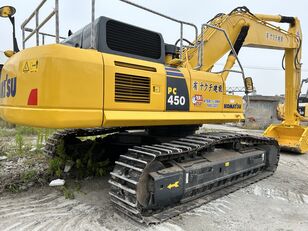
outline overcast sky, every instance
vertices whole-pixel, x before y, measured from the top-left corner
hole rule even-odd
[[[134,0],[138,3],[152,9],[179,19],[195,23],[200,28],[201,24],[206,22],[219,12],[228,13],[237,6],[247,6],[253,13],[276,14],[291,16],[297,16],[301,21],[302,25],[303,35],[308,31],[308,1],[302,0],[283,1],[279,0],[262,1],[258,0],[218,0],[214,1],[206,0],[192,0],[188,1],[180,0]],[[246,75],[253,77],[258,94],[269,95],[284,94],[284,73],[281,69],[281,60],[283,53],[282,51],[248,48],[243,48],[240,53],[240,59],[244,67],[246,67]],[[174,43],[179,37],[179,26],[176,24],[116,0],[96,0],[96,17],[101,16],[106,16],[149,29],[162,33],[166,43]],[[91,16],[91,0],[59,0],[60,4],[60,34],[66,38],[67,32],[70,29],[74,32],[90,22]],[[0,6],[7,5],[11,5],[15,7],[17,11],[16,16],[16,29],[19,45],[21,48],[21,31],[20,26],[25,19],[32,13],[41,0],[0,0]],[[12,49],[11,26],[8,19],[0,18],[0,27],[1,31],[0,42],[0,50]],[[308,78],[308,50],[304,36],[303,47],[303,67],[302,78]],[[41,21],[51,12],[54,6],[54,0],[48,0],[47,4],[43,7],[39,17]],[[232,75],[227,82],[231,86],[243,86],[239,76]],[[54,34],[54,20],[42,27],[42,31]],[[185,37],[190,39],[193,38],[193,31],[185,28]],[[27,47],[34,46],[33,40],[27,43]],[[217,65],[216,69],[222,68],[222,65]],[[30,27],[34,25],[34,20],[31,21]],[[53,38],[47,41],[53,43]],[[219,64],[223,63],[222,59]]]

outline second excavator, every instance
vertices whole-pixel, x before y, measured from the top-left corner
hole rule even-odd
[[[104,156],[114,165],[110,180],[110,198],[116,209],[139,222],[149,224],[158,223],[216,198],[220,197],[273,174],[277,167],[279,159],[279,145],[275,139],[228,132],[195,132],[201,124],[235,122],[243,120],[243,104],[241,96],[227,95],[226,90],[226,81],[230,72],[235,72],[242,76],[247,94],[253,89],[252,78],[246,77],[237,56],[242,46],[285,50],[286,88],[286,124],[290,124],[296,113],[296,101],[300,79],[301,35],[300,22],[296,17],[276,16],[253,14],[245,7],[238,7],[228,14],[219,14],[202,26],[200,35],[195,25],[166,16],[127,1],[122,1],[179,23],[181,30],[180,39],[174,44],[165,44],[162,34],[104,17],[100,17],[59,44],[39,46],[15,52],[5,64],[1,73],[0,92],[0,116],[10,122],[29,126],[67,129],[56,132],[48,141],[45,150],[49,155],[57,156],[60,146],[68,156],[67,161],[81,159],[90,152],[96,152],[94,159]],[[212,72],[212,68],[218,60],[230,51],[224,69],[220,72]],[[183,25],[192,26],[196,32],[194,41],[189,41],[183,37]],[[271,21],[289,24],[289,31],[284,30],[269,23]],[[274,132],[280,133],[279,128],[271,127],[266,133],[270,136]],[[241,71],[231,70],[237,60]],[[81,138],[90,136],[98,137],[89,141]]]

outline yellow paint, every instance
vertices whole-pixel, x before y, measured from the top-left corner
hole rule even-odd
[[[219,123],[231,121],[235,122],[245,119],[242,113],[203,112],[164,112],[142,111],[135,111],[115,110],[111,111],[106,109],[104,112],[104,120],[103,127],[126,126],[147,126],[170,125],[192,124],[213,123]]]
[[[230,166],[230,162],[225,162],[224,165],[225,167],[229,167]]]
[[[272,25],[266,22],[257,20],[256,18],[247,13],[237,13],[239,12],[229,15],[227,14],[216,18],[212,23],[212,24],[225,30],[233,44],[234,44],[241,29],[245,24],[250,26],[249,32],[244,42],[244,46],[274,49],[293,49],[297,47],[296,37],[294,33],[287,34],[279,28]],[[230,51],[230,48],[226,39],[223,33],[212,28],[208,28],[204,31],[203,38],[204,46],[203,61],[201,69],[208,72],[226,53]],[[188,50],[188,58],[184,61],[189,63],[189,66],[196,67],[198,62],[197,48],[192,48]],[[271,39],[273,34],[275,39],[277,36],[281,36],[282,40]],[[267,14],[267,19],[275,19],[276,16],[272,17]],[[198,39],[202,39],[200,35]]]
[[[157,63],[146,61],[115,55],[103,53],[102,58],[104,63],[101,63],[101,68],[104,69],[104,80],[103,84],[104,92],[103,99],[104,97],[104,110],[110,110],[133,111],[165,111],[166,85],[166,78],[165,69],[164,65]],[[115,73],[120,73],[128,75],[150,77],[151,86],[162,86],[159,92],[155,92],[151,91],[150,98],[150,103],[117,102],[115,100]],[[120,62],[127,63],[155,68],[157,72],[152,72],[144,70],[137,69],[120,66],[115,65],[116,62]]]
[[[230,98],[241,103],[240,97],[235,96],[228,96],[221,93],[205,93],[203,97],[214,100],[221,99],[220,107],[214,108],[207,108],[205,104],[198,108],[190,104],[190,112],[166,111],[166,95],[168,90],[178,95],[178,88],[166,89],[166,75],[165,66],[161,64],[109,54],[105,54],[92,50],[88,50],[59,45],[48,45],[24,50],[11,57],[5,65],[2,72],[2,80],[7,74],[10,78],[17,77],[17,90],[16,97],[0,98],[0,116],[9,122],[31,126],[54,128],[80,128],[104,126],[140,126],[194,124],[211,123],[238,122],[244,118],[241,110],[223,109],[223,103]],[[129,75],[149,77],[151,89],[150,96],[150,103],[115,102],[115,73],[121,73]],[[213,83],[222,84],[222,79],[217,75],[180,68],[188,88],[189,96],[187,100],[191,101],[192,97],[197,92],[191,92],[191,80],[208,80]],[[27,105],[29,95],[32,89],[38,89],[38,106]],[[150,68],[140,68],[142,66]]]
[[[304,153],[308,152],[308,127],[300,124],[301,121],[307,120],[307,116],[306,118],[301,117],[297,111],[297,98],[300,91],[301,73],[301,67],[295,68],[294,61],[297,57],[299,64],[301,57],[301,49],[289,49],[291,48],[299,46],[298,42],[291,40],[290,48],[285,50],[285,101],[283,109],[283,123],[276,125],[272,124],[265,130],[264,134],[265,136],[275,138],[278,142],[281,147],[295,151],[300,153]],[[295,35],[295,34],[301,38],[302,38],[302,34],[299,20],[296,18],[294,26],[289,28],[289,33]]]
[[[166,187],[170,190],[173,188],[178,188],[179,186],[179,181],[174,182],[176,183],[171,183]]]
[[[264,134],[265,136],[275,138],[278,142],[280,146],[288,150],[294,151],[300,153],[304,153],[308,152],[308,127],[299,125],[291,125],[280,124],[276,125],[271,125],[265,130]]]
[[[60,128],[69,127],[94,127],[102,125],[103,111],[103,77],[102,54],[93,50],[78,49],[61,45],[49,45],[41,47],[35,47],[21,51],[10,58],[6,63],[1,74],[1,82],[7,74],[10,77],[17,77],[17,91],[15,97],[4,98],[0,98],[0,116],[9,122],[31,126]],[[24,63],[30,60],[37,60],[39,61],[39,67],[36,72],[23,73],[22,66],[18,63]],[[38,89],[38,106],[31,106],[27,105],[29,95],[32,89]]]

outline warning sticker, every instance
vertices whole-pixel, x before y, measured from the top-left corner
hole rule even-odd
[[[24,62],[22,68],[22,72],[25,73],[29,73],[36,72],[38,71],[38,67],[39,63],[37,59],[32,59],[34,60],[29,60]]]

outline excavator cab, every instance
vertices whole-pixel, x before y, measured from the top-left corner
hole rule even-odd
[[[301,88],[298,98],[298,111],[300,115],[304,117],[308,117],[308,88],[305,94],[301,94],[303,86],[304,86],[304,84],[308,83],[308,78],[304,79],[303,79],[301,83],[301,87],[300,90]]]

